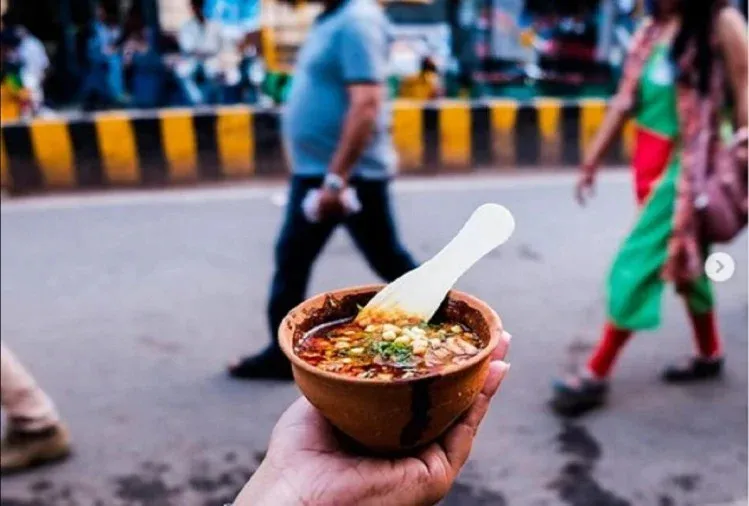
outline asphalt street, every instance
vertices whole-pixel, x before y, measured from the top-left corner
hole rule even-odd
[[[224,188],[9,199],[2,202],[1,241],[2,339],[13,348],[59,405],[75,439],[75,457],[64,464],[2,479],[2,506],[104,505],[109,506],[210,506],[230,501],[261,459],[275,420],[299,393],[291,383],[240,383],[229,380],[223,371],[229,358],[261,348],[268,338],[264,316],[273,242],[282,216],[283,185],[273,184]],[[518,226],[512,240],[475,266],[458,285],[491,303],[514,336],[510,357],[512,369],[481,430],[472,457],[445,504],[449,506],[659,506],[747,504],[747,237],[720,249],[732,255],[738,265],[733,278],[716,286],[720,320],[725,343],[727,374],[723,381],[691,387],[666,386],[657,380],[661,366],[692,351],[690,331],[680,301],[670,290],[664,298],[665,319],[661,330],[636,336],[626,350],[615,373],[610,407],[583,420],[563,423],[546,409],[552,378],[579,360],[597,337],[604,315],[604,279],[612,256],[634,218],[633,192],[626,172],[612,172],[602,176],[595,201],[582,210],[572,200],[572,174],[515,174],[409,180],[396,184],[397,213],[405,242],[420,260],[430,257],[450,239],[476,206],[488,201],[503,203],[513,211]],[[377,281],[341,229],[327,247],[313,274],[311,292]]]

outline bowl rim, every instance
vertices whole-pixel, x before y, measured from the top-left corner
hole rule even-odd
[[[295,307],[284,317],[278,330],[278,344],[292,364],[314,375],[336,381],[348,383],[386,386],[401,385],[427,379],[447,377],[456,374],[484,361],[492,354],[498,345],[503,331],[503,325],[501,319],[494,309],[481,299],[462,291],[451,289],[447,296],[456,296],[470,306],[478,309],[488,316],[489,342],[474,356],[455,367],[412,378],[392,380],[385,380],[374,378],[359,378],[322,370],[315,367],[305,361],[294,353],[293,346],[294,333],[288,323],[292,314],[317,301],[324,301],[327,296],[342,296],[373,291],[378,291],[383,288],[385,284],[369,284],[331,290],[314,295]]]

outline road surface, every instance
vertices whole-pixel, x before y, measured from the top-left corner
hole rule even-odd
[[[293,384],[232,382],[223,369],[229,358],[261,348],[267,340],[264,312],[274,238],[281,216],[282,185],[5,200],[2,205],[2,335],[56,400],[75,437],[75,456],[69,462],[31,474],[2,478],[2,505],[210,506],[229,501],[258,464],[276,418],[298,394]],[[661,331],[637,336],[627,348],[616,372],[610,408],[576,423],[562,423],[545,408],[552,377],[578,359],[596,338],[603,318],[603,281],[612,256],[635,212],[628,174],[615,172],[602,177],[595,201],[585,210],[572,203],[572,174],[410,180],[397,183],[397,212],[406,243],[421,260],[438,251],[479,203],[500,201],[514,212],[518,227],[510,242],[480,262],[458,285],[492,303],[514,336],[510,359],[514,366],[482,428],[470,461],[445,505],[452,506],[536,506],[715,505],[744,500],[747,496],[747,246],[745,236],[724,250],[736,259],[734,278],[716,287],[727,358],[725,381],[692,387],[665,386],[657,380],[659,369],[671,359],[691,353],[691,336],[680,302],[669,292],[664,300],[666,318]],[[313,292],[376,281],[342,230],[325,250],[311,283]]]

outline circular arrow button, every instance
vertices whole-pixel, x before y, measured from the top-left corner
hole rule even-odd
[[[714,282],[724,282],[730,279],[733,275],[735,271],[735,262],[731,256],[723,252],[715,252],[708,256],[705,263],[705,271],[707,276]]]

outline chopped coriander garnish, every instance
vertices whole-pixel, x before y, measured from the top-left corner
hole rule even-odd
[[[405,362],[410,360],[412,356],[412,348],[408,344],[389,341],[379,341],[372,344],[372,350],[387,360],[392,360],[400,363]]]

